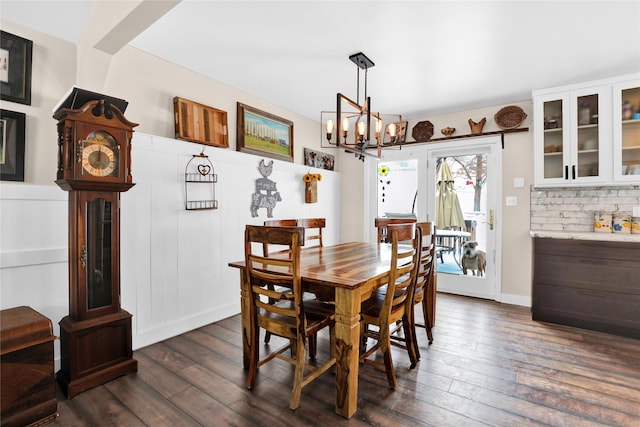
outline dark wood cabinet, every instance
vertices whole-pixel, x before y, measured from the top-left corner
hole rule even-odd
[[[27,306],[21,306],[0,311],[0,385],[1,395],[0,424],[4,427],[35,425],[40,425],[57,418],[57,404],[54,375],[54,337],[51,320]]]
[[[640,243],[542,238],[534,238],[534,259],[532,299],[532,315],[534,320],[544,321],[632,337],[640,339]]]

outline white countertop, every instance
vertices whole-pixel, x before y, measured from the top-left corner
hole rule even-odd
[[[591,232],[559,231],[535,230],[530,230],[530,237],[541,238],[570,239],[581,240],[603,241],[620,242],[629,242],[640,243],[640,234],[609,233]]]

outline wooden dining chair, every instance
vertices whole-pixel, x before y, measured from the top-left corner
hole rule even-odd
[[[415,223],[417,220],[414,218],[394,218],[376,217],[374,220],[374,224],[377,229],[377,242],[382,243],[389,243],[390,241],[388,233],[388,226],[392,224],[398,224]]]
[[[374,294],[361,305],[361,333],[364,338],[371,338],[375,340],[375,344],[363,351],[360,357],[360,363],[371,365],[386,372],[389,386],[394,389],[397,384],[392,358],[391,349],[392,344],[405,348],[408,352],[412,368],[417,362],[414,346],[415,341],[412,336],[410,318],[419,255],[420,231],[414,224],[398,224],[389,226],[389,236],[391,240],[391,255],[389,279],[386,287],[386,291],[381,297]],[[392,339],[391,334],[397,323],[400,322],[404,333],[403,343],[396,337]],[[381,364],[372,358],[379,349],[382,354],[384,363]],[[400,245],[401,240],[410,240],[412,245]],[[377,326],[375,330],[370,329],[370,325]]]
[[[300,272],[300,248],[303,243],[304,228],[298,227],[271,227],[247,225],[245,231],[245,257],[250,305],[249,310],[249,318],[252,324],[250,340],[251,348],[248,374],[246,384],[249,389],[254,388],[259,367],[275,358],[291,363],[295,368],[290,408],[294,411],[299,405],[302,388],[334,365],[337,361],[334,355],[335,341],[335,314],[333,306],[316,301],[303,301],[303,296]],[[309,338],[327,326],[330,330],[331,354],[327,362],[313,365],[306,363],[306,344]],[[289,340],[288,344],[260,358],[258,344],[260,328]],[[288,246],[289,251],[282,251],[272,255],[261,253],[265,243]],[[271,290],[266,284],[276,284],[276,290]],[[283,354],[288,350],[292,350],[290,357]],[[279,292],[281,288],[290,290],[290,292]],[[272,305],[268,300],[276,301]],[[311,371],[305,376],[305,370]]]
[[[308,240],[318,240],[318,245],[323,247],[322,236],[322,230],[325,226],[326,222],[325,218],[311,218],[307,219],[291,219],[269,220],[264,221],[264,226],[294,227],[298,226],[304,228],[304,246]],[[311,357],[315,357],[316,353],[316,338],[315,336],[309,342],[310,348],[309,353]],[[266,244],[264,250],[265,255],[271,250],[284,250],[282,246],[279,247],[272,245],[270,249]],[[316,296],[310,293],[304,293],[304,300],[312,300],[316,298]],[[271,332],[265,332],[264,343],[270,343]],[[315,230],[308,234],[308,229]],[[272,287],[274,285],[268,285]]]
[[[420,355],[417,340],[416,327],[421,327],[426,329],[427,337],[430,345],[433,341],[431,317],[431,308],[434,306],[435,292],[436,252],[435,225],[431,222],[420,222],[416,224],[421,233],[420,248],[420,257],[415,286],[411,318],[413,325],[416,353],[419,358]],[[417,323],[415,319],[415,306],[419,304],[422,306],[424,323]]]
[[[297,219],[282,219],[278,220],[268,220],[264,221],[264,225],[266,226],[270,226],[291,227],[296,227],[297,225]]]
[[[281,219],[279,220],[268,220],[264,221],[264,226],[292,227],[297,227],[297,219]],[[282,246],[277,246],[273,245],[270,249],[268,244],[265,244],[263,248],[263,254],[268,255],[270,251],[284,250],[285,248]],[[264,341],[266,344],[270,342],[271,335],[270,331],[265,333]],[[269,285],[271,290],[273,290],[273,285]]]
[[[305,243],[312,241],[317,241],[317,246],[323,246],[323,230],[326,225],[326,218],[307,218],[303,219],[297,219],[297,226],[305,228]]]
[[[264,221],[263,225],[266,226],[293,227],[297,227],[297,220],[295,219],[282,219],[278,220],[268,220]],[[265,249],[265,255],[270,250],[266,245],[264,251]],[[278,248],[275,248],[281,250],[284,248],[282,247]],[[270,249],[274,251],[274,248]]]

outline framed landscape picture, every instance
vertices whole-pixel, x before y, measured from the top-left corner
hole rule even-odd
[[[4,31],[0,31],[0,96],[2,100],[24,104],[31,105],[31,79],[33,42],[31,41]]]
[[[248,153],[277,159],[292,162],[294,161],[293,142],[293,122],[276,116],[272,114],[249,106],[238,102],[237,107],[237,139],[236,150]]]
[[[0,110],[0,179],[10,181],[24,181],[25,134],[25,130],[26,114],[7,110]]]

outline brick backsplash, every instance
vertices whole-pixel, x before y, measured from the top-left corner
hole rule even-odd
[[[619,212],[631,215],[633,206],[640,206],[640,186],[623,186],[618,187],[594,187],[570,188],[531,188],[531,211],[530,226],[532,230],[575,231],[593,231],[594,213],[599,212],[615,213]]]

